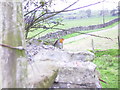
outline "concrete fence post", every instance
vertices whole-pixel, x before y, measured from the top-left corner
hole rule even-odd
[[[25,49],[15,48],[21,46],[19,47],[25,48],[24,30],[23,14],[22,9],[22,0],[0,0],[0,75],[0,88],[19,88],[26,87],[27,71],[27,61],[25,57]]]

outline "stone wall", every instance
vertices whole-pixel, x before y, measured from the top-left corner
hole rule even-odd
[[[116,18],[116,19],[110,21],[103,24],[93,25],[87,26],[83,26],[75,27],[64,30],[60,30],[53,33],[46,34],[46,35],[39,38],[40,40],[53,39],[59,38],[66,35],[74,33],[80,31],[93,30],[103,28],[113,24],[116,22],[120,21],[120,18]]]
[[[68,52],[64,50],[56,48],[50,45],[45,45],[39,46],[41,45],[35,46],[36,45],[31,45],[29,46],[28,46],[26,50],[27,50],[28,56],[31,58],[30,63],[32,63],[28,65],[28,88],[102,88],[99,79],[99,75],[95,72],[97,72],[96,68],[97,66],[91,61],[93,61],[95,56],[94,55],[93,53],[87,51],[85,52],[78,52],[76,53]]]

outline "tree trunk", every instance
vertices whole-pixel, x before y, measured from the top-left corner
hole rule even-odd
[[[22,50],[11,48],[10,47],[16,47],[21,46],[25,48],[24,30],[23,14],[22,9],[22,4],[21,0],[17,0],[16,2],[13,0],[0,0],[0,33],[1,42],[0,43],[1,44],[0,49],[0,55],[1,53],[0,59],[1,63],[0,64],[0,75],[1,73],[0,82],[1,88],[19,88],[26,87],[27,71],[27,61],[25,57],[25,52],[26,51]],[[9,46],[11,46],[9,47],[5,47],[1,45],[3,44]]]

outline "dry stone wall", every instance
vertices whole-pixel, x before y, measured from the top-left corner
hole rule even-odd
[[[59,38],[66,35],[74,33],[80,31],[92,30],[99,29],[105,27],[106,27],[115,23],[116,22],[120,21],[120,18],[116,18],[116,19],[110,21],[103,24],[95,25],[85,26],[81,26],[68,29],[64,30],[60,30],[56,32],[47,34],[46,35],[39,38],[40,40],[53,39]]]
[[[50,45],[34,46],[35,47],[31,46],[31,45],[27,47],[27,51],[31,57],[32,58],[31,60],[33,61],[29,61],[32,63],[28,66],[28,87],[31,88],[68,88],[102,88],[99,80],[99,76],[96,73],[96,68],[97,66],[92,62],[94,59],[94,54],[90,52],[78,52],[74,53],[65,51],[66,50],[59,49]],[[34,51],[33,49],[34,48]]]

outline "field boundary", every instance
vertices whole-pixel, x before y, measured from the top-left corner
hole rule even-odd
[[[93,30],[97,29],[104,28],[113,24],[120,21],[120,18],[115,18],[117,19],[114,19],[110,21],[103,24],[94,25],[84,26],[76,27],[63,30],[60,30],[53,33],[46,34],[46,35],[39,38],[37,39],[42,40],[51,39],[55,39],[60,38],[66,35],[74,33],[80,31],[84,31]]]

